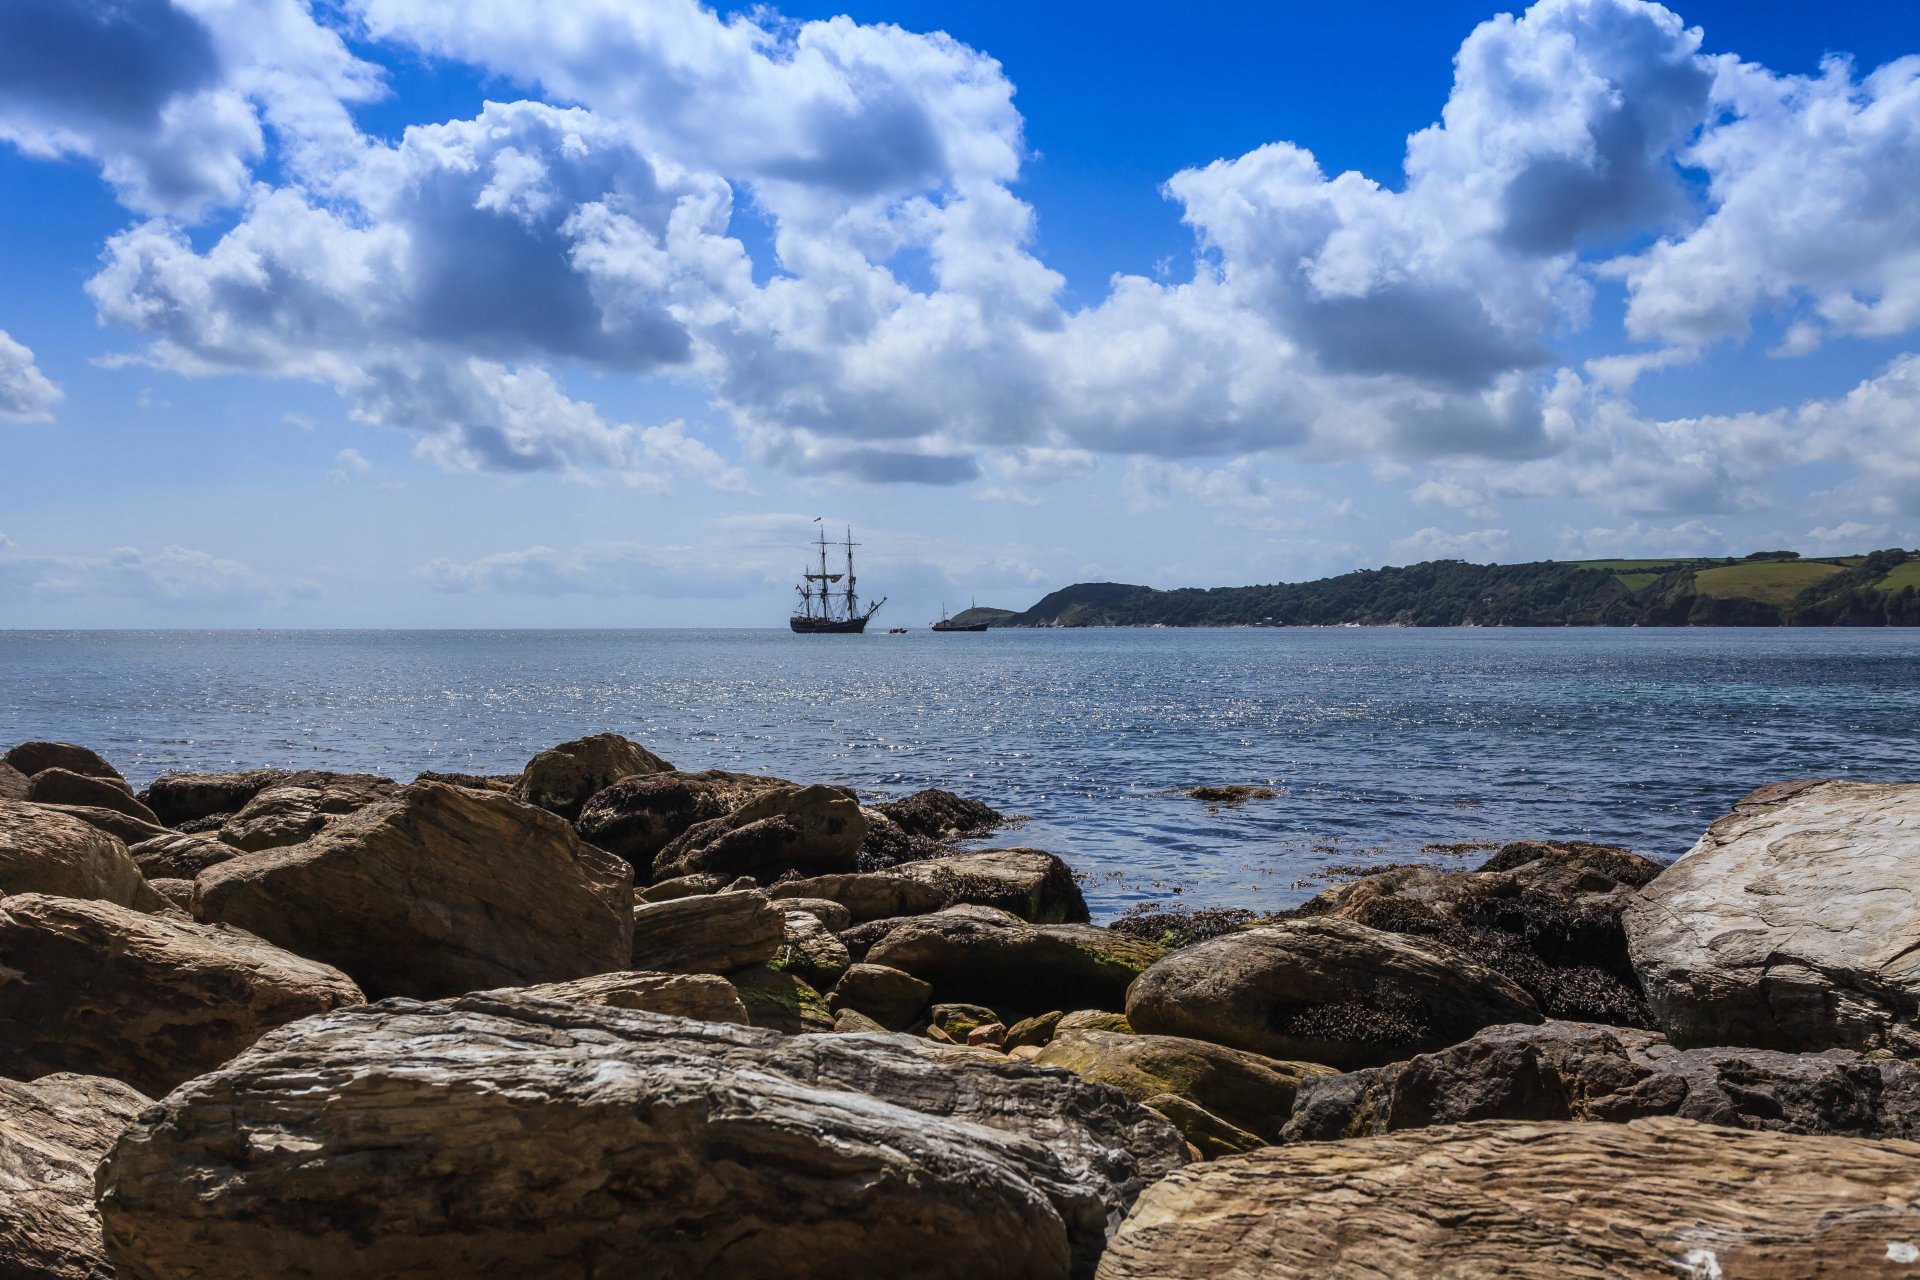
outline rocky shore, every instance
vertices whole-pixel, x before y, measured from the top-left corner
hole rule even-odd
[[[1338,885],[1282,916],[1167,910],[1095,926],[1069,866],[1051,851],[979,847],[1002,820],[987,804],[937,790],[876,804],[842,787],[674,765],[619,735],[599,734],[538,752],[518,775],[385,777],[276,770],[162,776],[140,792],[86,747],[23,742],[0,762],[0,1276],[100,1280],[518,1276],[847,1277],[1920,1276],[1920,784],[1785,782],[1747,796],[1671,868],[1609,846],[1534,840],[1503,846],[1473,872],[1400,868]]]

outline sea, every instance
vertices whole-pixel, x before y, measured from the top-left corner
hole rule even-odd
[[[1537,837],[1617,843],[1664,862],[1684,853],[1712,820],[1755,786],[1796,777],[1920,780],[1920,630],[1282,628],[1021,630],[824,637],[766,630],[0,631],[0,742],[55,738],[96,748],[138,786],[165,772],[270,766],[373,772],[405,779],[420,771],[514,772],[543,747],[591,732],[617,730],[686,769],[725,768],[849,786],[877,801],[936,785],[985,800],[1020,820],[984,844],[1047,848],[1076,868],[1097,919],[1145,902],[1274,909],[1298,903],[1356,868],[1402,861],[1472,867],[1496,843]],[[1191,786],[1231,784],[1266,787],[1270,798],[1212,805],[1183,794]]]

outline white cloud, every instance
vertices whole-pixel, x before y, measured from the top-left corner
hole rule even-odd
[[[0,418],[21,421],[49,421],[52,407],[65,397],[63,391],[38,369],[33,352],[0,329]]]
[[[1597,527],[1580,530],[1562,528],[1557,535],[1562,559],[1592,559],[1634,556],[1645,558],[1664,556],[1712,556],[1733,554],[1729,540],[1721,531],[1700,520],[1689,520],[1664,526],[1635,521],[1623,527]]]
[[[345,483],[355,478],[371,475],[375,470],[374,464],[354,449],[348,448],[339,451],[335,459],[335,466],[329,473],[329,478],[338,483]]]
[[[30,554],[9,539],[0,539],[0,599],[20,604],[82,599],[177,608],[249,610],[281,606],[318,595],[313,584],[303,579],[289,579],[261,573],[244,564],[195,549],[169,545],[154,553],[131,547],[117,547],[103,554]]]
[[[763,592],[776,585],[769,574],[744,566],[718,563],[705,550],[685,547],[651,547],[629,542],[603,542],[560,551],[543,546],[492,555],[467,562],[437,559],[422,567],[421,574],[434,590],[445,592],[492,592],[539,596],[595,595],[663,598],[734,599]]]
[[[1131,511],[1137,512],[1166,507],[1176,498],[1213,511],[1264,511],[1283,501],[1300,503],[1311,499],[1309,493],[1272,487],[1249,458],[1212,470],[1152,459],[1137,459],[1122,480],[1122,495]]]
[[[1889,526],[1883,523],[1871,525],[1851,520],[1842,522],[1830,527],[1816,527],[1808,531],[1796,548],[1832,554],[1879,549],[1889,532]]]
[[[1461,532],[1450,532],[1434,527],[1425,527],[1392,543],[1394,555],[1407,562],[1441,559],[1457,559],[1493,564],[1511,556],[1512,550],[1511,533],[1505,529],[1485,529]]]

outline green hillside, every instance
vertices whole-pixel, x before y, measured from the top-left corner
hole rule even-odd
[[[968,625],[981,622],[997,625],[1015,616],[1015,611],[984,606],[972,606],[952,616],[951,621]]]
[[[1450,560],[1362,571],[1306,583],[1165,591],[1132,584],[1084,582],[1052,593],[1025,611],[994,620],[996,626],[1245,626],[1324,625],[1497,626],[1833,626],[1920,625],[1920,553],[1891,548],[1864,556],[1803,558],[1790,551],[1759,552],[1745,558],[1666,558],[1476,565]]]

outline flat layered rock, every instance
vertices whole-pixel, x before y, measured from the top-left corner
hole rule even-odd
[[[214,773],[176,772],[161,776],[140,793],[140,797],[164,825],[169,826],[217,815],[236,813],[263,789],[284,783],[291,775],[289,771],[276,768]]]
[[[397,792],[399,784],[390,779],[373,775],[306,773],[292,775],[256,793],[219,828],[219,839],[247,853],[299,844],[319,834],[335,820],[354,813]]]
[[[782,881],[769,886],[768,893],[776,899],[789,898],[823,899],[838,903],[849,912],[850,924],[930,913],[952,904],[946,887],[890,872],[836,873]]]
[[[128,847],[128,852],[141,873],[151,879],[166,878],[192,879],[205,869],[240,856],[243,851],[218,839],[214,833],[166,832]]]
[[[1161,1109],[1205,1155],[1218,1156],[1279,1142],[1303,1081],[1334,1074],[1330,1068],[1308,1063],[1278,1061],[1247,1052],[1180,1037],[1074,1030],[1055,1035],[1034,1060],[1038,1065],[1063,1068],[1088,1079],[1115,1086],[1140,1103]],[[1187,1106],[1167,1109],[1163,1098],[1178,1098]]]
[[[1478,1120],[1583,1120],[1614,1122],[1664,1115],[1735,1127],[1779,1132],[1920,1139],[1920,1065],[1843,1050],[1804,1055],[1734,1047],[1677,1049],[1655,1031],[1551,1021],[1547,1024],[1490,1027],[1462,1043],[1391,1065],[1304,1082],[1284,1134],[1286,1142],[1321,1141]]]
[[[889,874],[925,883],[936,890],[944,900],[941,906],[965,903],[998,907],[1035,924],[1083,924],[1091,920],[1086,903],[1069,867],[1056,856],[1037,849],[1011,848],[956,854],[900,865]]]
[[[1270,1148],[1180,1170],[1142,1194],[1099,1264],[1099,1280],[1248,1280],[1298,1276],[1340,1280],[1394,1276],[1537,1277],[1685,1276],[1708,1277],[1910,1276],[1920,1236],[1920,1145],[1839,1137],[1806,1137],[1742,1131],[1673,1119],[1650,1119],[1619,1125],[1490,1122],[1434,1128],[1344,1142]]]
[[[74,898],[95,899],[145,910],[159,904],[122,841],[77,818],[34,803],[0,800],[0,895],[38,893]]]
[[[147,1097],[118,1080],[57,1072],[29,1083],[0,1078],[0,1272],[13,1280],[113,1280],[113,1271],[105,1256],[93,1194],[93,1171],[126,1126],[151,1103]]]
[[[516,996],[633,1010],[714,1022],[749,1025],[748,1013],[735,988],[725,978],[708,974],[623,971],[558,983],[543,984],[489,993],[498,996]]]
[[[338,969],[286,952],[240,930],[145,914],[102,902],[25,893],[0,900],[0,1074],[26,1078],[55,1071],[110,1076],[156,1096],[234,1056],[272,1027],[362,1000],[361,991]]]
[[[633,910],[633,938],[630,962],[631,968],[667,972],[722,974],[768,962],[779,950],[788,919],[760,892],[723,892],[637,905]]]
[[[17,744],[5,754],[3,762],[29,778],[49,768],[59,768],[91,777],[124,780],[118,770],[93,750],[73,744],[35,741]]]
[[[852,871],[867,825],[856,798],[843,788],[814,785],[764,791],[724,816],[694,825],[663,847],[652,863],[652,880],[702,873],[750,877],[764,884],[790,872],[803,876]]]
[[[1920,1055],[1920,824],[1920,785],[1827,781],[1776,785],[1756,791],[1710,827],[1693,849],[1642,890],[1624,919],[1634,965],[1658,1025],[1677,1046],[1734,1044],[1791,1051],[1888,1048],[1904,1056]]]
[[[299,845],[250,853],[199,872],[193,912],[201,919],[235,924],[288,949],[336,965],[372,995],[405,994],[427,997],[569,979],[634,967],[631,868],[581,841],[566,821],[508,797],[434,782],[414,783],[334,821],[322,833]]]
[[[760,794],[795,785],[782,779],[718,770],[643,773],[623,778],[594,793],[581,809],[576,823],[584,839],[630,862],[643,873],[650,869],[657,855],[667,844],[698,823],[724,817]]]
[[[1182,1163],[1182,1144],[1171,1127],[1108,1088],[969,1051],[948,1051],[886,1035],[782,1037],[761,1030],[487,994],[433,1004],[394,1000],[284,1027],[237,1060],[177,1091],[125,1132],[100,1173],[99,1200],[108,1248],[123,1280],[245,1280],[286,1273],[322,1278],[591,1274],[611,1265],[656,1275],[1022,1277],[1090,1276],[1109,1226],[1142,1189]]]
[[[629,776],[672,772],[672,764],[619,734],[609,732],[591,735],[555,746],[532,757],[511,791],[515,797],[572,821],[580,815],[584,805],[594,794]]]
[[[1186,1036],[1278,1058],[1350,1068],[1379,1064],[1462,1040],[1486,1025],[1542,1020],[1533,999],[1515,983],[1440,943],[1329,918],[1285,921],[1215,938],[1169,954],[1139,978],[1127,996],[1125,1014],[1134,1031]]]
[[[73,804],[41,803],[40,807],[78,819],[130,846],[167,834],[168,829],[115,809]]]
[[[1063,1008],[1123,1008],[1128,987],[1166,953],[1158,946],[1090,925],[1033,925],[988,908],[960,907],[902,921],[866,951],[864,961],[903,970],[931,983],[935,1001],[974,1001],[1009,1015]]]

